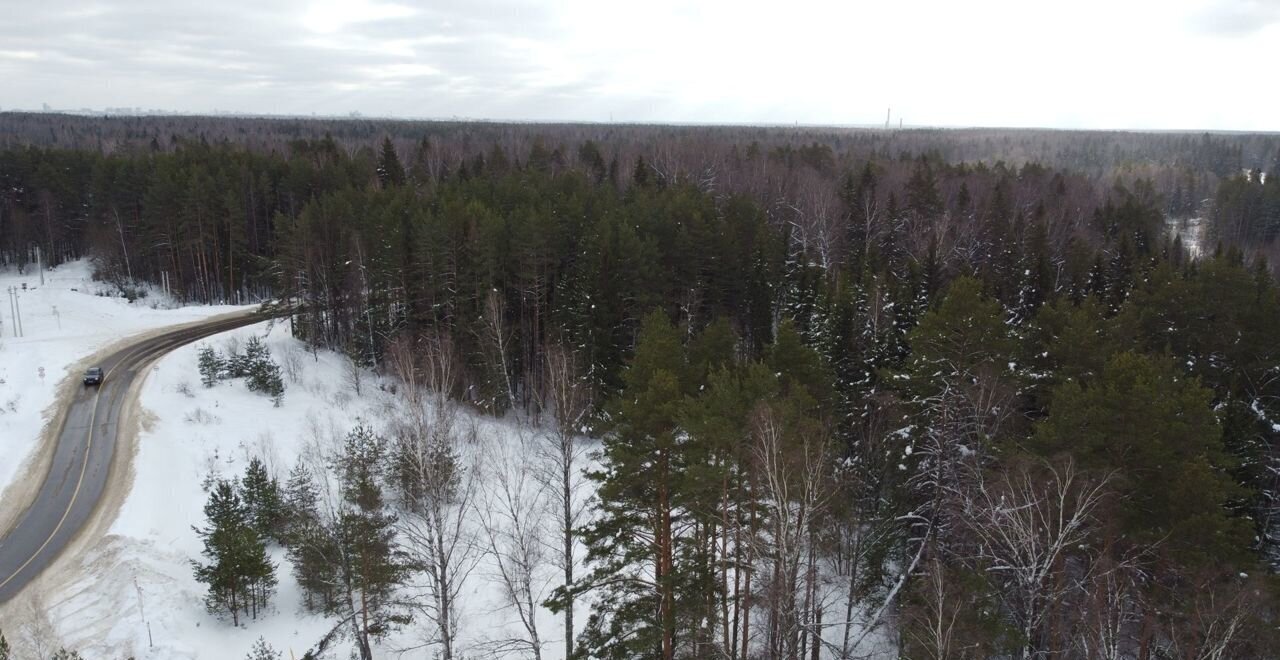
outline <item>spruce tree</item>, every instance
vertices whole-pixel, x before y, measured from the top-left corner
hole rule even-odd
[[[224,373],[226,378],[234,379],[247,377],[250,372],[250,361],[245,353],[230,351],[224,362],[225,369]]]
[[[266,360],[252,363],[247,385],[249,390],[267,395],[271,398],[275,407],[282,405],[284,389],[284,383],[280,367],[268,358]]]
[[[319,511],[319,490],[311,473],[304,465],[297,465],[291,472],[284,492],[285,530],[285,543],[293,574],[304,593],[306,606],[309,611],[329,611],[334,605],[334,590],[337,583],[337,565],[333,558],[337,556],[337,545],[332,533],[322,522]]]
[[[246,345],[242,363],[243,374],[247,379],[247,386],[250,391],[261,393],[271,397],[276,408],[281,405],[284,388],[284,383],[280,367],[274,362],[267,347],[257,336],[250,338]]]
[[[382,188],[404,185],[406,178],[405,171],[399,159],[393,144],[389,136],[383,141],[377,164],[377,175]]]
[[[212,346],[204,346],[198,352],[198,368],[201,375],[201,381],[205,388],[212,387],[221,379],[226,368],[225,361]]]
[[[1005,321],[1003,309],[997,300],[983,296],[981,283],[972,278],[960,277],[953,282],[941,304],[921,317],[919,323],[911,332],[909,338],[912,354],[907,366],[908,384],[918,398],[931,397],[948,388],[963,387],[979,378],[990,377],[1012,381],[1011,367],[1018,365],[1019,342]]]
[[[282,541],[285,536],[285,511],[278,481],[268,475],[266,468],[261,459],[253,457],[241,480],[239,493],[246,510],[250,523],[261,538]]]
[[[267,643],[263,637],[259,637],[244,660],[280,660],[281,656],[271,645]]]
[[[270,354],[269,350],[263,341],[255,335],[250,337],[245,344],[243,357],[246,368],[245,376],[250,375],[250,371],[254,365],[270,360]]]
[[[2,632],[0,632],[0,660],[10,660],[10,647]]]

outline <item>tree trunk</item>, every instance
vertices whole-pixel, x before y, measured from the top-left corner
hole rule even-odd
[[[561,432],[561,443],[562,510],[564,581],[566,588],[573,584],[574,579],[572,493],[572,435]],[[573,657],[574,643],[574,603],[571,595],[566,598],[564,616],[565,660],[569,660]]]
[[[662,633],[661,650],[663,660],[674,660],[675,654],[674,645],[675,627],[673,571],[672,526],[671,506],[668,480],[670,456],[668,450],[662,449],[659,460],[659,478],[658,495],[659,523],[658,537],[659,543],[659,614]]]

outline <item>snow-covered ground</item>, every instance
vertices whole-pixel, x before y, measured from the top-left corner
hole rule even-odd
[[[45,272],[43,286],[38,272],[29,268],[24,275],[12,270],[0,271],[0,493],[11,484],[34,450],[60,382],[67,376],[79,377],[78,362],[128,335],[244,309],[230,306],[198,306],[164,309],[173,305],[156,293],[132,303],[118,297],[106,297],[112,287],[92,280],[88,261],[76,261]],[[7,290],[17,288],[23,336],[16,338],[12,302]]]
[[[1180,218],[1167,217],[1165,221],[1166,231],[1171,238],[1176,237],[1180,238],[1183,246],[1189,256],[1193,259],[1199,259],[1202,255],[1208,227],[1208,222],[1202,217]]]
[[[53,637],[91,658],[216,659],[243,658],[260,635],[287,657],[299,657],[333,627],[335,619],[308,613],[282,549],[272,547],[279,585],[269,613],[238,628],[204,610],[204,586],[195,581],[190,561],[201,559],[201,542],[191,526],[204,524],[205,484],[209,478],[239,478],[251,457],[260,457],[282,482],[299,459],[365,421],[379,431],[395,396],[374,375],[365,373],[359,397],[348,380],[348,368],[341,356],[323,351],[313,355],[291,336],[287,321],[249,326],[177,349],[155,364],[139,395],[145,424],[139,439],[131,490],[107,536],[83,558],[82,578],[40,604]],[[203,388],[197,369],[197,351],[207,344],[222,351],[255,335],[263,337],[277,362],[288,365],[283,404],[277,409],[269,398],[248,391],[242,379]],[[477,565],[465,584],[459,647],[474,651],[490,640],[516,634],[516,614],[503,608],[492,564],[476,550]],[[475,423],[486,460],[521,442],[513,424],[465,413],[467,423]],[[425,621],[402,629],[381,643],[377,657],[400,657],[402,649],[419,646],[428,629]],[[538,619],[548,646],[543,657],[556,658],[558,619],[544,608]],[[340,645],[332,657],[347,657],[347,648]],[[550,596],[550,570],[544,595]]]

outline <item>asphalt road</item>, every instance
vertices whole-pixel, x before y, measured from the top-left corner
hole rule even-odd
[[[91,518],[107,486],[118,436],[118,425],[128,390],[153,360],[179,346],[218,333],[268,319],[269,315],[255,314],[186,327],[138,341],[112,354],[99,364],[107,375],[98,387],[79,387],[57,435],[57,443],[49,471],[32,505],[24,512],[8,535],[0,540],[0,604],[9,601],[42,572],[75,537]]]

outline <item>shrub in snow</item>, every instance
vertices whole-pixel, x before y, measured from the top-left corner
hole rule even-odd
[[[220,418],[209,413],[202,408],[196,408],[184,416],[185,422],[206,425],[220,422]]]
[[[246,378],[248,389],[271,397],[276,408],[281,405],[284,388],[284,382],[281,369],[273,360],[269,350],[259,337],[252,337],[246,342],[244,353],[238,352],[239,346],[238,342],[228,342],[229,356],[225,358],[214,348],[206,346],[199,351],[198,366],[205,387],[212,387],[218,380],[233,378]]]

